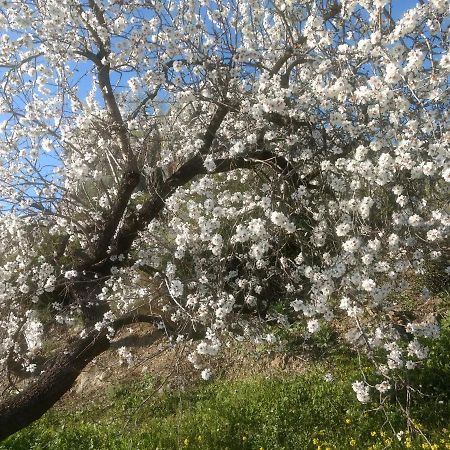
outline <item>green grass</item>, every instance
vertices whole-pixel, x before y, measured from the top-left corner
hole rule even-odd
[[[348,382],[357,374],[356,369],[350,362],[334,372],[335,382],[324,382],[323,369],[313,370],[303,376],[270,379],[256,378],[232,382],[218,382],[209,384],[187,393],[173,393],[163,395],[136,410],[148,394],[139,383],[110,393],[111,406],[99,414],[101,408],[74,414],[53,411],[36,423],[0,444],[0,449],[22,450],[66,450],[89,449],[102,450],[131,449],[176,449],[180,448],[203,449],[311,449],[319,446],[339,449],[356,448],[367,448],[376,443],[381,443],[379,448],[406,448],[395,440],[386,420],[387,416],[397,431],[405,429],[403,416],[394,405],[388,407],[386,413],[367,412],[355,399]],[[450,440],[443,430],[450,422],[449,404],[429,399],[413,412],[433,443],[443,439],[450,444]],[[422,440],[418,436],[413,439],[413,448],[421,448]]]
[[[387,402],[383,411],[375,411],[376,403],[365,406],[358,403],[351,389],[351,382],[362,377],[355,359],[347,356],[333,356],[331,363],[315,362],[305,374],[280,378],[257,377],[235,381],[220,381],[202,384],[186,392],[173,391],[156,395],[154,383],[148,378],[109,389],[104,394],[103,399],[79,410],[66,406],[50,412],[39,421],[0,444],[0,450],[94,450],[157,449],[240,450],[353,449],[389,449],[412,448],[450,449],[450,394],[449,390],[450,370],[450,319],[441,338],[434,346],[427,366],[416,373],[416,383],[421,384],[425,397],[416,397],[411,413],[416,423],[434,446],[430,448],[418,433],[409,436],[406,431],[406,421],[394,398]],[[324,374],[330,371],[335,379],[331,382],[324,381]],[[391,427],[404,433],[401,442],[397,439]]]

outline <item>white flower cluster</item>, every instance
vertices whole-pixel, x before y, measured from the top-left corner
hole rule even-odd
[[[128,367],[132,367],[134,363],[134,359],[132,354],[127,348],[122,346],[117,349],[117,353],[119,357],[122,364],[125,363]]]
[[[352,388],[356,395],[358,400],[362,403],[367,403],[370,401],[369,386],[367,386],[364,382],[360,381],[356,381],[352,383]]]
[[[418,323],[408,323],[406,327],[407,332],[419,337],[424,337],[434,339],[439,337],[440,333],[440,327],[437,321],[433,319],[429,321]]]
[[[272,222],[273,223],[278,226],[285,229],[287,233],[293,233],[295,230],[295,225],[291,222],[289,222],[286,216],[281,212],[274,211],[273,213],[272,211],[270,218]]]
[[[323,1],[284,2],[280,10],[265,2],[189,1],[141,3],[105,2],[94,15],[85,4],[82,15],[70,2],[47,2],[37,9],[22,0],[2,5],[0,45],[0,256],[0,362],[11,352],[20,361],[20,340],[27,342],[25,353],[38,349],[46,335],[36,312],[47,292],[59,293],[85,278],[96,284],[95,300],[123,315],[139,304],[156,305],[179,324],[208,331],[191,358],[207,380],[211,375],[204,360],[217,355],[225,339],[243,338],[270,344],[265,322],[287,327],[291,320],[300,321],[307,337],[316,334],[327,321],[344,317],[354,344],[377,349],[376,360],[384,380],[374,386],[382,395],[392,389],[399,372],[419,366],[428,354],[428,340],[439,338],[439,325],[433,318],[399,326],[389,315],[393,297],[405,290],[408,279],[425,274],[429,262],[444,258],[449,235],[448,186],[450,179],[448,112],[449,46],[444,34],[448,1],[419,2],[392,23],[389,31],[380,29],[379,12],[386,1],[345,1],[340,9],[323,11]],[[79,323],[77,305],[52,307],[51,321],[70,327]],[[131,162],[142,178],[132,194],[121,200],[124,170]],[[370,386],[358,380],[352,387],[361,403],[369,402]],[[99,61],[79,48],[98,48],[101,40],[109,53]],[[110,231],[105,225],[119,205],[119,218]],[[96,328],[109,327],[114,316],[109,312]],[[113,249],[133,240],[120,256]],[[110,73],[125,83],[104,82]],[[101,254],[88,270],[82,265]],[[292,41],[300,29],[303,35],[299,42]]]

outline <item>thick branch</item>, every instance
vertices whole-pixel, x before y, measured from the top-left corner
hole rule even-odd
[[[115,203],[113,204],[108,216],[96,242],[92,255],[92,259],[88,261],[83,262],[79,270],[83,270],[88,268],[93,264],[107,257],[109,246],[126,209],[133,191],[139,183],[140,177],[139,173],[132,171],[128,171],[123,176],[119,185]]]
[[[72,387],[82,370],[94,359],[110,347],[110,340],[105,329],[98,331],[93,329],[84,337],[79,337],[58,353],[51,366],[40,375],[35,382],[16,395],[8,399],[0,405],[0,441],[4,439],[37,420],[59,400]],[[129,315],[118,319],[110,325],[116,331],[127,325],[140,322],[150,323],[156,325],[162,320],[156,316],[144,315]]]
[[[36,381],[18,394],[10,398],[0,405],[0,440],[4,439],[14,433],[30,424],[39,418],[50,408],[70,389],[85,366],[97,356],[109,348],[110,343],[105,331],[100,332],[93,330],[84,338],[80,338],[69,346],[59,354],[51,368],[43,373]]]
[[[279,172],[285,176],[296,187],[308,184],[299,175],[293,166],[283,157],[268,151],[264,150],[234,158],[220,158],[214,160],[215,169],[209,172],[204,165],[204,159],[201,154],[197,154],[180,167],[176,172],[163,183],[159,192],[144,203],[138,214],[133,212],[126,218],[123,226],[119,231],[113,253],[118,254],[127,254],[139,232],[145,229],[147,225],[159,215],[164,208],[166,200],[174,193],[177,188],[186,184],[199,175],[222,173],[238,169],[250,169],[262,163],[269,163]],[[112,264],[111,260],[106,260],[97,266],[96,270],[104,273],[108,272]]]
[[[218,130],[220,127],[226,115],[231,108],[225,105],[220,105],[213,116],[204,134],[203,139],[203,144],[200,150],[200,154],[207,154],[210,148]]]
[[[117,132],[122,152],[128,159],[130,165],[136,165],[132,151],[126,124],[125,123],[121,113],[115,96],[113,90],[110,77],[110,66],[109,62],[104,60],[108,57],[109,50],[104,48],[103,44],[99,45],[101,50],[96,54],[87,49],[77,51],[76,53],[86,58],[95,64],[98,74],[98,81],[101,93],[108,111],[112,119],[115,126],[115,131]]]

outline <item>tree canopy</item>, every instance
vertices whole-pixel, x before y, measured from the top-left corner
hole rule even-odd
[[[72,384],[85,365],[109,346],[109,341],[121,327],[139,321],[150,322],[173,339],[191,339],[194,332],[202,337],[189,359],[209,378],[208,360],[232,339],[274,342],[276,327],[303,326],[306,340],[325,323],[341,319],[343,329],[376,366],[380,377],[376,386],[357,379],[352,387],[361,403],[405,385],[407,372],[419,366],[427,356],[428,341],[440,335],[438,318],[409,319],[400,325],[392,317],[394,294],[401,292],[415,275],[424,273],[429,261],[442,262],[448,251],[448,182],[450,178],[448,115],[449,45],[447,0],[419,1],[415,7],[401,12],[397,1],[247,0],[82,0],[3,1],[0,8],[0,249],[0,364],[14,387],[13,366],[34,375],[29,385],[0,405],[0,439],[21,428],[44,413]],[[40,368],[35,357],[56,325],[66,332],[71,341]],[[136,309],[150,303],[150,315]],[[443,262],[438,269],[450,273]]]

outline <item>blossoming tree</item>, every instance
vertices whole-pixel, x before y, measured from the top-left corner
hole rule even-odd
[[[265,325],[285,327],[295,322],[304,323],[306,336],[316,333],[323,323],[344,316],[379,373],[377,386],[356,379],[353,387],[360,402],[368,402],[372,392],[386,393],[427,356],[427,340],[440,334],[437,320],[411,321],[401,329],[390,321],[391,299],[414,273],[423,273],[426,262],[444,255],[449,223],[446,199],[449,178],[448,83],[450,59],[445,21],[450,8],[447,0],[420,1],[398,19],[387,0],[270,0],[112,0],[3,1],[0,8],[0,161],[0,248],[0,362],[10,384],[0,408],[0,440],[37,419],[69,389],[86,364],[108,348],[116,331],[140,320],[166,330],[167,334],[189,337],[189,330],[199,330],[202,339],[189,359],[208,376],[207,359],[219,352],[223,343],[237,336],[273,340]],[[55,326],[65,329],[68,341],[42,366],[35,357]],[[166,286],[168,299],[155,316],[136,312],[136,305],[158,301],[152,295],[155,282]],[[14,394],[14,376],[28,372],[34,376]]]

